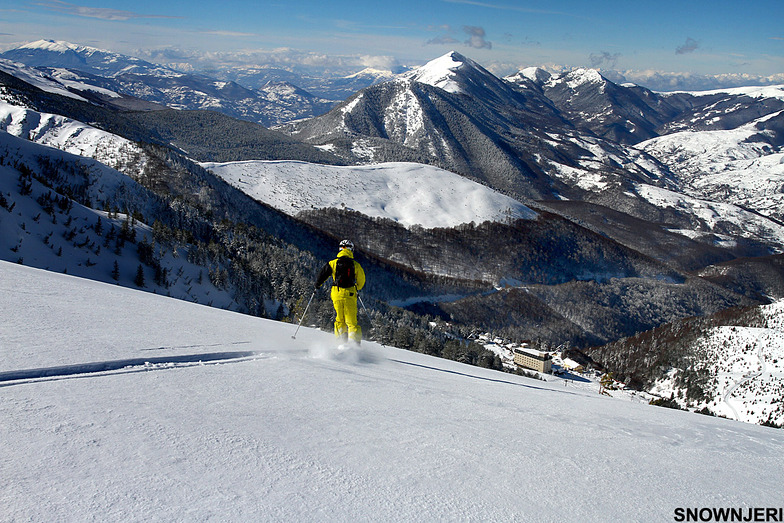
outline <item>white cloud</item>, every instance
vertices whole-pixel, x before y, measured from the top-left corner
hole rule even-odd
[[[631,82],[656,91],[674,91],[678,90],[691,91],[697,91],[754,85],[779,85],[784,83],[784,72],[768,76],[743,73],[709,74],[698,74],[687,72],[667,72],[652,70],[626,70],[624,71],[602,71],[603,75],[616,83]]]
[[[157,15],[143,14],[130,11],[106,8],[82,6],[73,4],[59,0],[47,0],[49,1],[35,3],[37,5],[49,9],[80,17],[94,18],[111,21],[124,21],[132,19],[147,18],[181,18],[176,17]]]

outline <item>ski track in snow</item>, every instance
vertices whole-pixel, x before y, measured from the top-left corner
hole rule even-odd
[[[256,352],[221,352],[187,355],[145,358],[135,358],[116,360],[85,363],[30,369],[23,369],[11,371],[0,372],[0,387],[15,383],[32,381],[56,379],[78,375],[95,374],[103,374],[121,370],[125,372],[171,368],[188,364],[208,364],[223,363],[257,356]]]
[[[724,403],[730,408],[734,415],[733,419],[740,420],[741,418],[737,410],[730,401],[732,396],[737,389],[750,382],[762,376],[766,371],[765,359],[763,353],[763,346],[758,343],[757,350],[757,357],[760,363],[760,371],[743,378],[735,382],[725,393],[723,399]]]

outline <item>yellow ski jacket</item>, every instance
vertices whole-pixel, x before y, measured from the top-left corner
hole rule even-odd
[[[347,257],[351,258],[354,264],[355,281],[353,287],[358,291],[364,287],[366,279],[364,271],[359,263],[353,259],[353,252],[349,249],[341,249],[336,258],[327,263],[320,272],[314,287],[319,288],[328,278],[333,277],[333,287],[337,287],[335,281],[335,273],[338,260],[343,257]]]

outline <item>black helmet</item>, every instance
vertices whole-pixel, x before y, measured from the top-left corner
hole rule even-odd
[[[354,245],[352,241],[346,239],[341,241],[339,245],[340,249],[348,249],[352,251],[353,251],[354,247]]]

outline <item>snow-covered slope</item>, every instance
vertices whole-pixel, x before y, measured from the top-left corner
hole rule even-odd
[[[72,92],[63,84],[39,71],[7,59],[0,59],[0,70],[24,81],[46,92],[57,94],[82,101],[86,101],[86,99]]]
[[[770,141],[776,135],[764,129],[766,123],[776,118],[781,118],[782,113],[778,112],[758,119],[748,124],[728,130],[682,131],[649,140],[638,145],[640,149],[657,158],[678,175],[685,190],[693,195],[743,206],[779,220],[784,219],[784,154],[780,148],[772,147]]]
[[[188,249],[172,250],[155,240],[150,226],[132,219],[127,214],[102,210],[116,208],[119,200],[123,206],[130,205],[139,212],[152,216],[161,211],[151,194],[127,176],[99,162],[31,142],[0,131],[0,259],[54,271],[139,288],[136,278],[141,269],[146,290],[218,307],[238,308],[229,291],[215,287],[209,279],[210,269],[190,262]],[[146,262],[143,267],[138,253],[142,243],[146,244],[152,257],[158,261],[157,270]],[[92,206],[80,205],[65,195],[80,194],[80,201],[91,202]]]
[[[736,242],[739,237],[753,239],[769,246],[777,252],[784,252],[784,224],[733,204],[697,198],[678,192],[646,184],[635,184],[635,190],[640,196],[659,208],[677,210],[680,214],[691,218],[690,227],[671,230],[689,237],[698,238],[707,234],[712,234],[726,239],[720,241]]]
[[[39,112],[23,107],[0,101],[0,130],[17,137],[81,156],[92,158],[108,166],[121,170],[129,175],[138,175],[144,170],[146,159],[141,148],[129,140],[96,128],[81,122],[57,115]]]
[[[206,163],[202,165],[252,197],[293,216],[303,211],[324,208],[342,208],[355,210],[371,217],[388,218],[407,226],[420,225],[427,228],[456,226],[464,223],[523,218],[534,219],[537,213],[517,201],[459,175],[432,166],[410,163],[394,163],[347,167],[329,166],[290,161],[249,161],[226,163]]]
[[[304,327],[292,341],[293,326],[6,263],[0,261],[0,391],[0,439],[0,502],[4,517],[13,520],[109,520],[448,521],[667,521],[685,507],[779,507],[784,465],[784,433],[777,430],[611,398],[368,343],[359,351],[336,352],[332,335]]]
[[[659,381],[651,391],[664,397],[674,396],[675,400],[684,406],[699,409],[707,407],[711,412],[730,418],[752,423],[770,422],[780,426],[784,421],[784,302],[780,301],[773,304],[759,307],[767,327],[722,326],[713,328],[698,340],[694,351],[695,357],[690,370],[703,369],[708,371],[711,379],[704,388],[706,398],[699,402],[687,401],[677,394],[677,388],[673,387],[672,379],[677,371],[673,370],[668,377]]]

